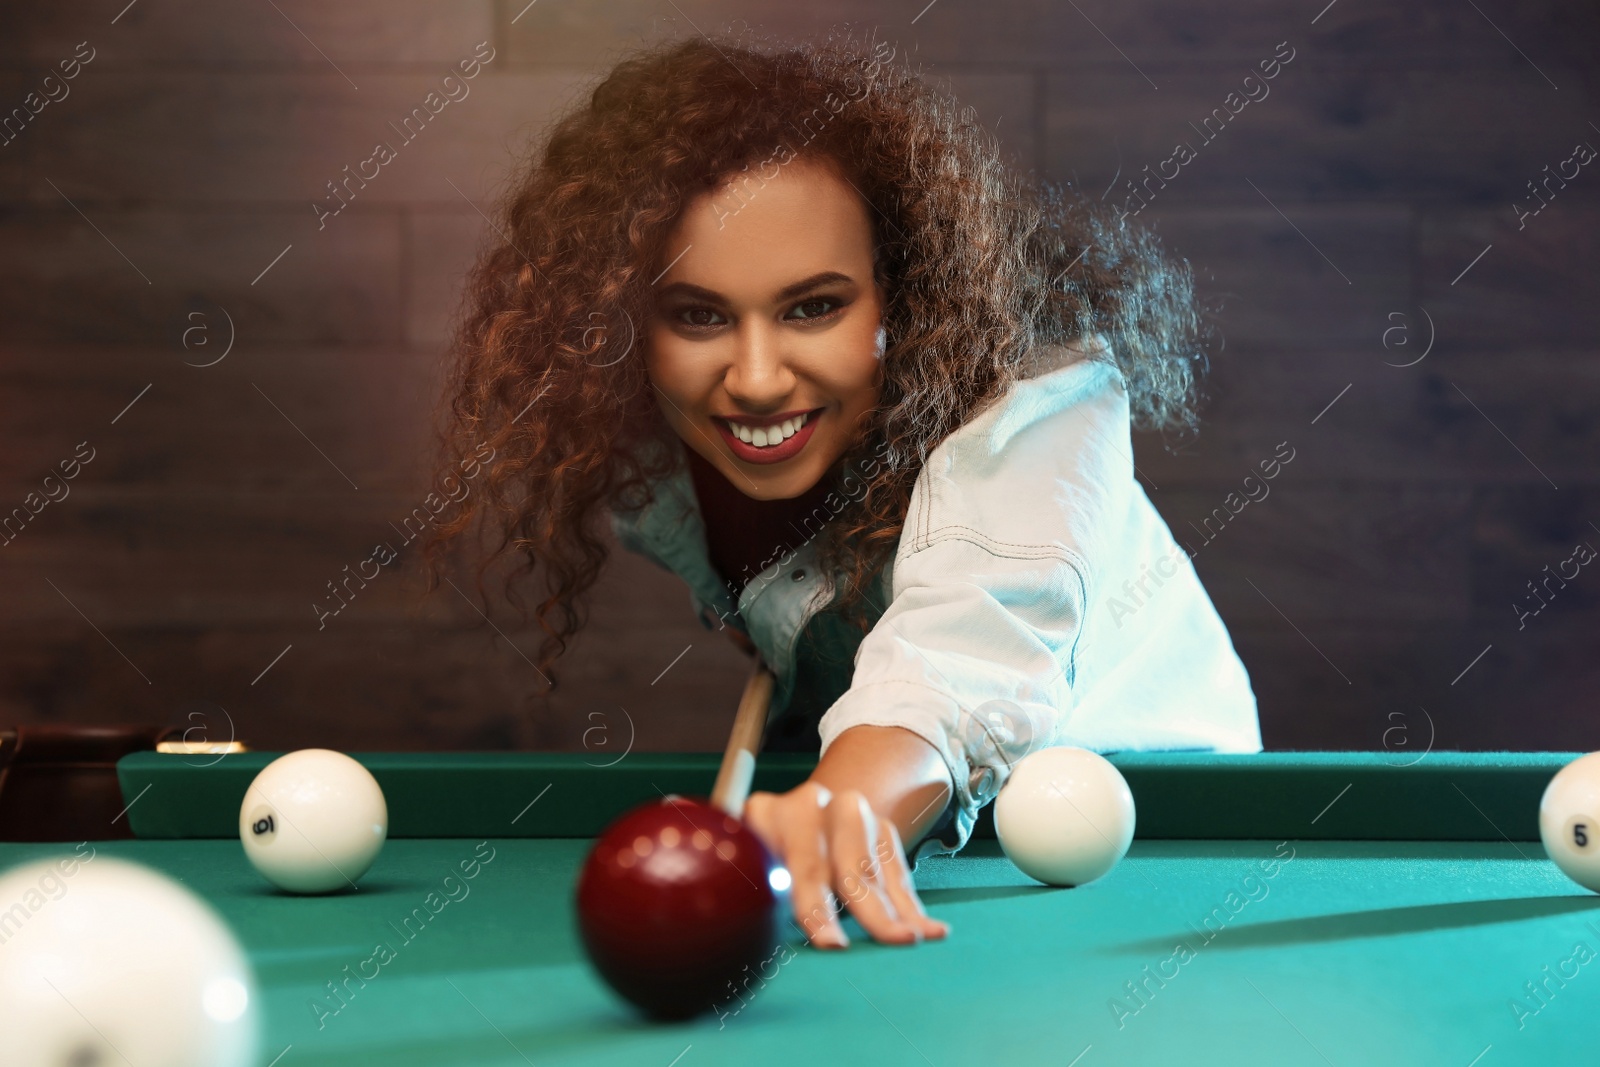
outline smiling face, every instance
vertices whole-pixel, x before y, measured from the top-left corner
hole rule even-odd
[[[646,362],[663,413],[679,436],[749,497],[766,500],[795,498],[813,487],[844,454],[862,417],[876,407],[881,381],[881,335],[884,295],[873,277],[873,233],[868,204],[827,165],[796,158],[763,185],[753,179],[742,184],[737,196],[725,185],[690,200],[667,243],[668,268],[654,284],[655,310],[647,331]]]

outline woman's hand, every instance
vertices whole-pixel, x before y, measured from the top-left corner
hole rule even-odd
[[[837,916],[841,902],[873,938],[881,942],[903,944],[945,937],[949,926],[926,915],[916,893],[895,822],[875,812],[867,796],[857,790],[833,790],[813,779],[784,794],[754,792],[745,804],[744,821],[784,863],[792,877],[791,899],[796,922],[815,947],[844,948],[849,943]]]

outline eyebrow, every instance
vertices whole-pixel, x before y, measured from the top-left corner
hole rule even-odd
[[[789,299],[824,285],[842,283],[854,284],[854,278],[837,271],[823,271],[785,287],[775,295],[779,301]],[[685,282],[676,282],[662,288],[660,296],[664,297],[681,294],[716,303],[726,303],[726,297],[712,290]]]

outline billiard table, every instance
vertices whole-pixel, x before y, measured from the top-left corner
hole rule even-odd
[[[665,793],[705,795],[715,775],[716,755],[633,753],[607,767],[588,754],[356,754],[385,787],[391,838],[357,892],[294,898],[270,887],[246,863],[236,834],[239,805],[249,781],[274,753],[209,756],[136,753],[116,766],[135,840],[97,842],[97,853],[139,860],[178,878],[210,901],[245,945],[262,989],[262,1065],[544,1065],[854,1064],[1009,1065],[1194,1064],[1473,1065],[1594,1063],[1600,972],[1600,898],[1566,880],[1538,843],[1537,805],[1545,784],[1575,753],[1433,753],[1418,758],[1394,753],[1126,754],[1113,756],[1137,799],[1138,835],[1126,859],[1107,877],[1073,890],[1035,885],[1006,861],[985,822],[959,856],[924,858],[915,874],[927,908],[953,925],[949,940],[908,948],[873,945],[852,922],[853,947],[837,954],[805,949],[797,935],[729,1007],[685,1024],[649,1024],[613,995],[586,964],[574,927],[572,888],[591,838],[617,813]],[[755,787],[782,790],[806,776],[806,756],[764,756]],[[69,850],[74,843],[0,845],[0,867]]]

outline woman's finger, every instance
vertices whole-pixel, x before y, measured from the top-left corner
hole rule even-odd
[[[883,884],[883,858],[878,853],[878,820],[865,796],[859,793],[837,794],[828,810],[828,831],[834,891],[861,925],[875,940],[888,943],[908,943],[920,939],[919,928],[907,922],[899,915]]]
[[[759,835],[774,843],[771,847],[789,871],[791,878],[790,900],[794,922],[813,945],[820,948],[844,948],[850,943],[838,919],[839,906],[830,889],[831,870],[828,858],[828,843],[824,829],[824,814],[830,798],[828,791],[820,785],[808,783],[782,796],[753,805],[747,801],[746,820]]]
[[[924,938],[939,939],[948,935],[948,924],[928,916],[915,889],[913,879],[896,826],[890,820],[881,820],[879,849],[884,856],[882,879],[886,892],[900,917],[908,923],[917,927]]]

